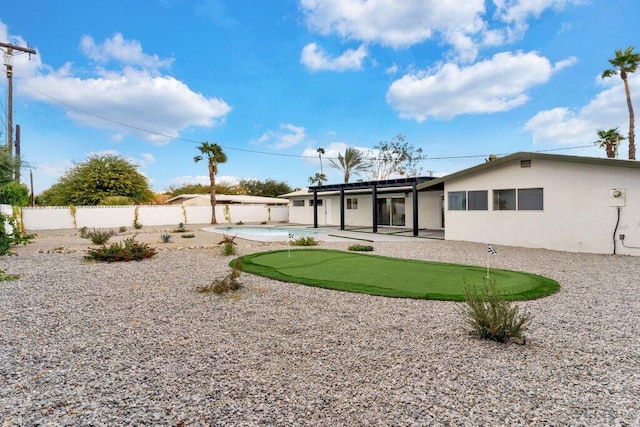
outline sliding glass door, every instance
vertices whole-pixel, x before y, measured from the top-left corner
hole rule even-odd
[[[377,198],[377,224],[383,226],[405,226],[405,198]]]

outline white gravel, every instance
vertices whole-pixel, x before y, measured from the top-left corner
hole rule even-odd
[[[640,257],[579,254],[496,246],[499,255],[491,257],[492,266],[532,272],[554,278],[563,286],[560,292],[544,299],[517,304],[534,315],[526,346],[504,345],[470,338],[463,330],[454,310],[457,303],[377,297],[313,288],[243,274],[244,290],[222,297],[198,294],[193,289],[227,273],[229,258],[222,256],[211,237],[198,233],[191,246],[208,248],[177,250],[185,242],[153,245],[163,250],[156,257],[141,262],[97,264],[83,262],[87,242],[69,232],[43,232],[33,245],[19,248],[17,256],[0,258],[0,269],[20,276],[20,280],[0,282],[0,415],[4,425],[576,425],[640,425]],[[412,242],[374,242],[375,254],[484,265],[486,247],[479,244],[418,239]],[[285,246],[240,243],[239,253]],[[322,247],[346,249],[347,243],[322,243]],[[155,243],[159,235],[151,233],[139,236]]]

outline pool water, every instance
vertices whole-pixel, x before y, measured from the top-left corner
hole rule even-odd
[[[205,228],[202,230],[222,234],[249,240],[266,241],[285,241],[289,239],[296,239],[300,237],[312,236],[316,236],[320,234],[327,234],[321,231],[287,227],[274,227],[266,226],[262,227],[240,226],[221,226],[219,227],[211,227]]]

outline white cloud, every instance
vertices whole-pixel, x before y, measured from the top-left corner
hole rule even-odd
[[[399,70],[399,69],[398,65],[394,63],[395,64],[393,64],[385,69],[385,73],[388,74],[396,74]]]
[[[334,71],[345,71],[358,70],[362,69],[364,59],[367,57],[367,49],[363,44],[356,49],[348,49],[339,56],[335,58],[329,57],[325,51],[315,43],[310,43],[303,48],[301,56],[301,63],[311,71],[321,71],[325,70]]]
[[[161,59],[156,55],[149,55],[144,53],[140,42],[136,40],[125,40],[121,33],[117,33],[111,38],[106,40],[101,44],[97,45],[92,37],[88,35],[84,35],[81,39],[80,47],[82,52],[87,56],[97,62],[102,63],[106,63],[112,61],[127,65],[135,65],[154,70],[159,68],[172,66],[174,59]]]
[[[450,57],[458,61],[469,62],[476,60],[479,48],[483,46],[496,46],[515,41],[523,36],[528,27],[527,20],[539,18],[543,12],[550,9],[559,11],[571,4],[580,4],[585,0],[494,0],[496,11],[493,17],[486,17],[485,0],[366,0],[300,0],[301,7],[305,16],[308,29],[325,36],[337,35],[345,39],[370,43],[376,43],[396,49],[406,48],[430,40],[449,45],[454,49]]]
[[[259,144],[267,144],[273,148],[278,149],[288,148],[296,145],[306,139],[305,128],[289,124],[281,124],[278,131],[271,130],[266,132],[257,139],[251,142]]]
[[[572,110],[566,107],[559,107],[539,112],[526,123],[524,129],[532,134],[534,142],[552,142],[561,144],[574,143],[581,143],[588,144],[598,139],[596,134],[597,130],[619,127],[619,132],[627,137],[628,127],[628,112],[623,84],[619,78],[613,78],[615,85],[604,85],[605,89],[596,95],[588,104],[577,110]],[[640,87],[640,75],[633,74],[628,77],[630,87]],[[640,104],[640,93],[631,92],[634,105]]]
[[[547,82],[556,70],[563,67],[551,64],[548,59],[535,53],[518,53],[503,52],[495,55],[490,59],[476,63],[467,67],[461,67],[452,63],[447,63],[433,70],[408,74],[392,83],[387,93],[387,100],[400,114],[404,118],[412,118],[420,122],[430,117],[438,119],[449,119],[462,114],[477,114],[507,111],[525,103],[528,99],[527,91],[534,86]]]
[[[112,140],[119,141],[128,133],[157,144],[169,143],[169,136],[179,137],[181,132],[192,126],[211,127],[224,121],[231,108],[224,100],[214,97],[207,97],[190,89],[186,84],[168,75],[158,74],[158,68],[170,65],[173,60],[161,59],[156,55],[145,54],[140,43],[134,40],[126,40],[119,33],[113,37],[97,45],[91,37],[85,36],[82,41],[82,49],[89,57],[103,65],[92,70],[94,77],[85,77],[87,70],[76,73],[75,68],[69,63],[56,70],[42,63],[41,55],[33,55],[30,62],[27,55],[16,55],[14,65],[16,79],[21,77],[21,83],[15,86],[20,95],[65,108],[67,116],[77,124],[112,131]],[[22,45],[27,45],[20,37],[8,35],[6,24],[0,23],[0,38]],[[116,67],[111,69],[105,68],[107,62],[116,63]]]

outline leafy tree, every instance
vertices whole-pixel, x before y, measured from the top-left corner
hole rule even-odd
[[[165,193],[173,197],[183,194],[210,194],[211,186],[203,184],[185,184],[178,186],[170,186]],[[241,185],[237,185],[224,181],[216,182],[216,193],[223,194],[246,194],[246,192]]]
[[[0,186],[0,204],[8,204],[14,206],[29,206],[29,191],[26,185],[13,181],[12,181]]]
[[[628,81],[627,79],[628,73],[634,73],[637,69],[640,62],[640,53],[633,52],[634,46],[629,46],[624,52],[620,50],[615,50],[615,57],[607,61],[614,67],[603,71],[602,78],[607,78],[615,75],[619,75],[623,81],[626,97],[629,114],[629,131],[628,135],[629,143],[629,160],[635,160],[636,156],[635,138],[634,125],[635,119]]]
[[[77,206],[88,205],[98,205],[114,196],[126,197],[132,200],[137,204],[145,203],[154,200],[154,194],[150,189],[146,177],[139,173],[136,166],[127,161],[123,157],[111,154],[92,155],[84,161],[75,165],[62,176],[57,183],[43,192],[39,198],[39,202],[48,205],[56,205],[60,206],[73,205]]]
[[[276,197],[293,191],[291,187],[286,182],[269,179],[263,181],[255,179],[244,179],[240,181],[239,186],[244,189],[247,195],[269,197]]]
[[[600,139],[595,142],[600,148],[604,147],[608,158],[616,158],[618,153],[619,141],[627,139],[618,133],[618,128],[612,128],[607,130],[598,130],[597,133]]]
[[[227,157],[220,146],[216,143],[211,144],[211,143],[205,141],[197,147],[202,154],[194,157],[194,162],[199,162],[206,156],[208,164],[208,169],[210,181],[210,196],[212,212],[211,224],[217,224],[215,209],[216,201],[216,187],[215,176],[218,172],[218,164],[227,162]]]
[[[412,145],[406,142],[404,135],[399,134],[390,141],[381,141],[372,148],[375,155],[371,162],[371,166],[368,174],[370,179],[377,180],[384,180],[393,175],[408,176],[418,176],[422,170],[417,164],[427,156],[422,154],[422,148],[416,148]]]
[[[17,160],[11,156],[10,152],[4,147],[0,147],[0,186],[8,183],[13,181],[13,178],[17,163]]]
[[[368,162],[364,157],[362,152],[357,149],[349,146],[345,151],[344,157],[340,152],[338,155],[338,162],[335,162],[332,158],[330,161],[331,166],[344,172],[344,183],[348,183],[352,174],[358,174],[369,169],[370,166]]]

